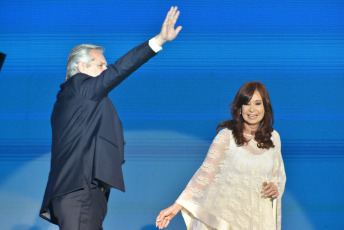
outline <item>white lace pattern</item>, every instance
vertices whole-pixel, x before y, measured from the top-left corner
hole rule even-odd
[[[176,202],[183,206],[182,213],[188,230],[196,230],[195,226],[201,226],[193,224],[198,220],[205,224],[208,229],[232,230],[281,230],[281,197],[284,191],[286,177],[281,152],[281,146],[279,134],[275,131],[272,134],[272,140],[275,147],[268,150],[258,148],[257,143],[253,137],[245,136],[250,141],[246,146],[238,147],[235,142],[231,130],[223,129],[218,134],[211,145],[206,158]],[[273,201],[269,198],[262,195],[263,182],[273,182],[277,187],[280,195]]]

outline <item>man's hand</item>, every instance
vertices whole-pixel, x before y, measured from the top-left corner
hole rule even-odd
[[[177,11],[177,7],[171,7],[170,11],[168,12],[164,22],[161,29],[160,33],[155,37],[157,44],[161,46],[167,41],[171,41],[175,39],[182,28],[182,26],[179,26],[175,29],[174,30],[175,25],[180,13],[181,12]]]

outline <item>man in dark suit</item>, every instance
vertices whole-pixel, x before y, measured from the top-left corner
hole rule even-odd
[[[107,63],[102,53],[103,47],[91,45],[81,45],[74,48],[68,56],[66,82],[61,85],[61,89],[58,93],[51,117],[52,137],[51,169],[40,213],[41,217],[57,225],[63,230],[85,229],[94,230],[102,229],[102,224],[107,212],[107,204],[110,188],[115,188],[124,192],[125,190],[121,166],[124,162],[124,142],[122,125],[115,108],[107,94],[132,73],[156,54],[165,42],[174,40],[180,31],[182,26],[174,28],[179,15],[178,7],[171,7],[162,26],[160,33],[150,40],[136,47],[112,64],[107,67]]]

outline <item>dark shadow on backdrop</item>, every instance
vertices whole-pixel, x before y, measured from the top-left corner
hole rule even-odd
[[[6,54],[0,52],[0,72],[2,67],[2,66],[4,62],[6,55]]]

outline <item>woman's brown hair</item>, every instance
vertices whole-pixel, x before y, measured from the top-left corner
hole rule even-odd
[[[274,145],[271,139],[271,134],[273,130],[272,126],[273,124],[273,112],[270,100],[269,95],[263,83],[259,82],[247,82],[240,88],[231,106],[231,113],[233,120],[228,120],[221,123],[217,126],[217,133],[220,128],[227,128],[231,130],[235,139],[235,141],[238,146],[242,146],[249,141],[244,138],[243,131],[245,122],[240,113],[243,105],[248,103],[251,99],[256,89],[260,94],[262,98],[265,112],[264,116],[257,130],[254,134],[255,135],[254,139],[258,142],[257,146],[260,148],[264,148],[268,149],[275,146]]]

